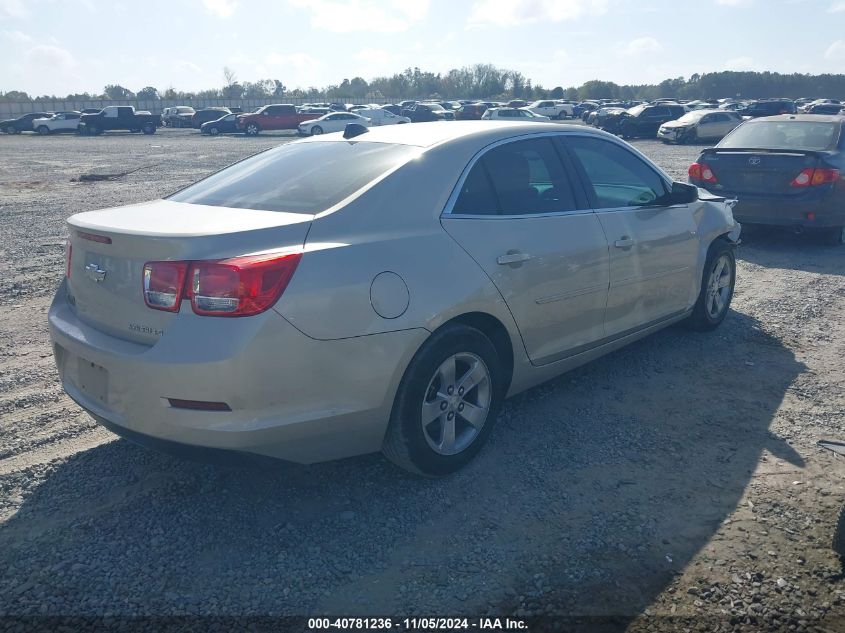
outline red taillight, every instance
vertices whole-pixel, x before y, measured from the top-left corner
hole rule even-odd
[[[818,186],[828,184],[832,184],[838,181],[840,177],[840,170],[829,168],[805,168],[790,183],[791,187],[801,188],[811,186]]]
[[[173,312],[178,312],[183,295],[188,267],[188,262],[164,261],[146,262],[143,271],[143,291],[145,303],[149,308]]]
[[[72,252],[72,244],[69,238],[66,242],[66,277],[69,279],[71,276]]]
[[[220,261],[204,262],[193,262],[190,269],[186,296],[191,299],[193,311],[198,315],[217,316],[249,316],[262,312],[273,306],[287,286],[301,258],[301,253],[290,253],[282,255],[273,254],[239,257]]]
[[[717,180],[711,168],[706,163],[696,163],[691,164],[688,170],[688,175],[690,180],[696,180],[711,183],[716,183]]]

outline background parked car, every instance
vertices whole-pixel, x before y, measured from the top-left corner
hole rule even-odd
[[[665,142],[673,142],[680,143],[693,142],[701,140],[717,140],[722,138],[736,127],[742,123],[743,119],[738,113],[709,109],[711,110],[695,110],[687,113],[678,119],[662,124],[658,130],[657,137]]]
[[[81,134],[98,135],[107,130],[143,131],[144,134],[154,134],[161,121],[160,115],[136,112],[133,106],[108,106],[95,114],[81,114],[78,129]]]
[[[689,181],[718,195],[738,198],[733,214],[741,223],[784,226],[800,232],[805,230],[823,232],[834,245],[845,243],[845,160],[845,117],[803,114],[751,119],[746,121],[730,133],[714,148],[705,149],[689,170]]]
[[[801,107],[801,111],[809,113],[810,109],[818,105],[841,105],[840,101],[836,99],[823,98],[805,102]],[[796,106],[798,106],[798,102],[796,100]]]
[[[77,132],[78,125],[81,113],[75,112],[64,112],[58,113],[49,118],[37,119],[33,120],[33,127],[36,132],[42,135],[46,135],[58,132]]]
[[[308,135],[320,135],[326,133],[339,132],[344,131],[348,124],[355,123],[369,127],[371,124],[371,120],[356,113],[348,112],[333,112],[314,120],[305,121],[299,124],[298,129],[301,134]]]
[[[464,104],[456,111],[455,116],[457,120],[479,120],[487,109],[486,105],[479,103],[472,103],[470,104]]]
[[[549,122],[551,117],[536,114],[528,108],[510,108],[504,107],[502,108],[490,108],[486,110],[482,116],[482,120],[501,120],[531,122]]]
[[[355,111],[357,115],[370,119],[371,125],[375,126],[410,123],[410,118],[395,114],[383,108],[366,108]]]
[[[195,108],[188,106],[172,106],[164,109],[162,113],[162,121],[165,126],[174,127],[192,127],[192,118],[195,113]]]
[[[415,103],[402,110],[402,116],[408,117],[413,123],[424,122],[455,120],[455,113],[447,110],[440,105],[435,103]]]
[[[573,116],[574,110],[572,104],[561,103],[553,100],[538,100],[526,106],[530,110],[537,115],[547,116],[552,119],[564,119]]]
[[[810,114],[819,114],[832,115],[845,113],[845,105],[834,103],[823,103],[814,105],[808,108],[806,112]]]
[[[649,138],[655,137],[660,126],[667,122],[678,118],[684,115],[686,111],[685,106],[669,103],[655,106],[647,105],[635,106],[620,116],[618,123],[618,134],[624,138],[644,137]]]
[[[239,115],[237,122],[238,129],[249,136],[254,136],[265,130],[296,130],[301,122],[315,119],[313,114],[300,112],[293,104],[272,104],[261,107],[254,113]]]
[[[763,117],[784,114],[792,114],[796,112],[796,108],[793,101],[786,99],[771,99],[765,100],[752,101],[739,111],[743,116],[758,117]]]
[[[238,132],[237,123],[238,114],[234,113],[230,113],[216,120],[203,123],[200,128],[201,133],[215,136],[222,133],[233,133]]]
[[[6,134],[18,134],[24,131],[33,131],[33,120],[49,118],[55,113],[49,112],[35,112],[25,114],[16,118],[0,121],[0,127]]]
[[[232,113],[227,107],[210,107],[201,109],[193,113],[190,118],[191,122],[191,126],[195,129],[200,129],[203,123],[216,120],[227,114]]]

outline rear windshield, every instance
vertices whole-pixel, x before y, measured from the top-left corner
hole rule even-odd
[[[419,148],[414,146],[359,142],[307,142],[286,144],[251,157],[219,172],[173,195],[169,199],[178,202],[225,207],[313,214],[326,210],[393,168],[398,166],[419,153]]]
[[[737,128],[717,145],[721,148],[780,149],[814,150],[821,151],[834,148],[838,140],[840,124],[833,122],[799,121],[753,121],[745,123]]]

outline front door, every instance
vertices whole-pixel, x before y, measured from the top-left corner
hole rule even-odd
[[[696,288],[697,228],[690,205],[661,205],[670,190],[670,183],[635,153],[619,142],[594,136],[568,135],[564,141],[580,168],[585,187],[607,238],[610,254],[610,284],[605,321],[606,335],[610,337],[624,334],[681,313],[689,307]]]
[[[442,218],[444,228],[484,270],[504,298],[520,331],[529,358],[536,364],[545,364],[577,352],[604,337],[604,313],[610,274],[607,244],[602,227],[595,213],[588,209],[582,192],[576,192],[577,176],[563,166],[570,164],[568,158],[562,156],[550,136],[535,136],[495,146],[479,158],[461,184],[455,201]]]

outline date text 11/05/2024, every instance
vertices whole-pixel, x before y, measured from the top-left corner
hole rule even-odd
[[[398,629],[404,631],[449,630],[481,630],[496,631],[516,630],[528,631],[528,626],[525,621],[518,619],[493,617],[467,618],[421,617],[405,618],[344,618],[308,618],[308,630],[362,630],[369,631]]]

